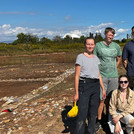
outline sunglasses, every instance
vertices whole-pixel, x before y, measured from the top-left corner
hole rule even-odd
[[[123,83],[127,84],[129,82],[127,81],[120,81],[120,84],[124,84]]]

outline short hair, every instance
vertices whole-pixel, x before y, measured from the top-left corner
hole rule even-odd
[[[133,31],[134,27],[134,26],[130,29]]]
[[[84,45],[86,45],[86,41],[89,39],[90,39],[94,40],[95,43],[95,40],[93,37],[87,37],[84,42]]]
[[[107,34],[109,31],[113,33],[111,34],[115,34],[115,30],[113,28],[109,27],[108,27],[106,28],[105,29],[104,34]]]

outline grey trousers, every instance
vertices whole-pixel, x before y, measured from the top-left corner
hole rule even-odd
[[[112,91],[118,88],[118,78],[101,78],[103,79],[104,87],[106,92],[106,96],[111,96]],[[100,86],[100,100],[102,100],[102,89]]]

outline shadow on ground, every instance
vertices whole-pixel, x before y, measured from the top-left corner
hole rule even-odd
[[[62,117],[62,121],[64,124],[64,129],[61,133],[75,134],[74,133],[75,126],[77,118],[78,117],[72,118],[67,117],[67,113],[71,110],[72,106],[68,105],[67,104],[64,108],[64,109],[61,113]],[[95,133],[98,134],[111,134],[107,121],[107,114],[106,116],[103,112],[102,116],[102,120],[101,123],[102,129],[101,129],[97,132]],[[88,134],[87,129],[87,124],[85,127],[85,134]],[[126,126],[123,125],[122,127],[124,128]],[[126,134],[125,130],[124,133],[125,134]]]
[[[64,123],[64,127],[65,127],[63,131],[61,133],[75,134],[74,133],[75,126],[77,118],[78,117],[72,118],[67,117],[67,113],[71,110],[72,106],[68,105],[67,105],[63,108],[65,109],[61,112],[62,118],[62,122]],[[111,134],[109,128],[108,124],[107,123],[107,119],[105,114],[104,114],[102,119],[103,119],[101,123],[103,129],[102,130],[98,130],[100,131],[96,133],[99,134],[97,133],[101,134],[105,134],[103,133],[107,134]],[[87,129],[87,125],[86,123],[85,130],[85,134],[88,134]]]
[[[64,124],[65,129],[60,133],[68,133],[73,134],[74,132],[76,121],[77,117],[73,118],[69,118],[67,115],[67,113],[71,110],[72,106],[68,105],[67,104],[64,108],[64,109],[61,113],[62,117],[62,121]]]

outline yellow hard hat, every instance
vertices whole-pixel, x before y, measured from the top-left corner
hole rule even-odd
[[[74,106],[72,108],[68,113],[67,116],[70,117],[76,117],[78,113],[78,105],[77,107],[76,102],[74,102]]]

